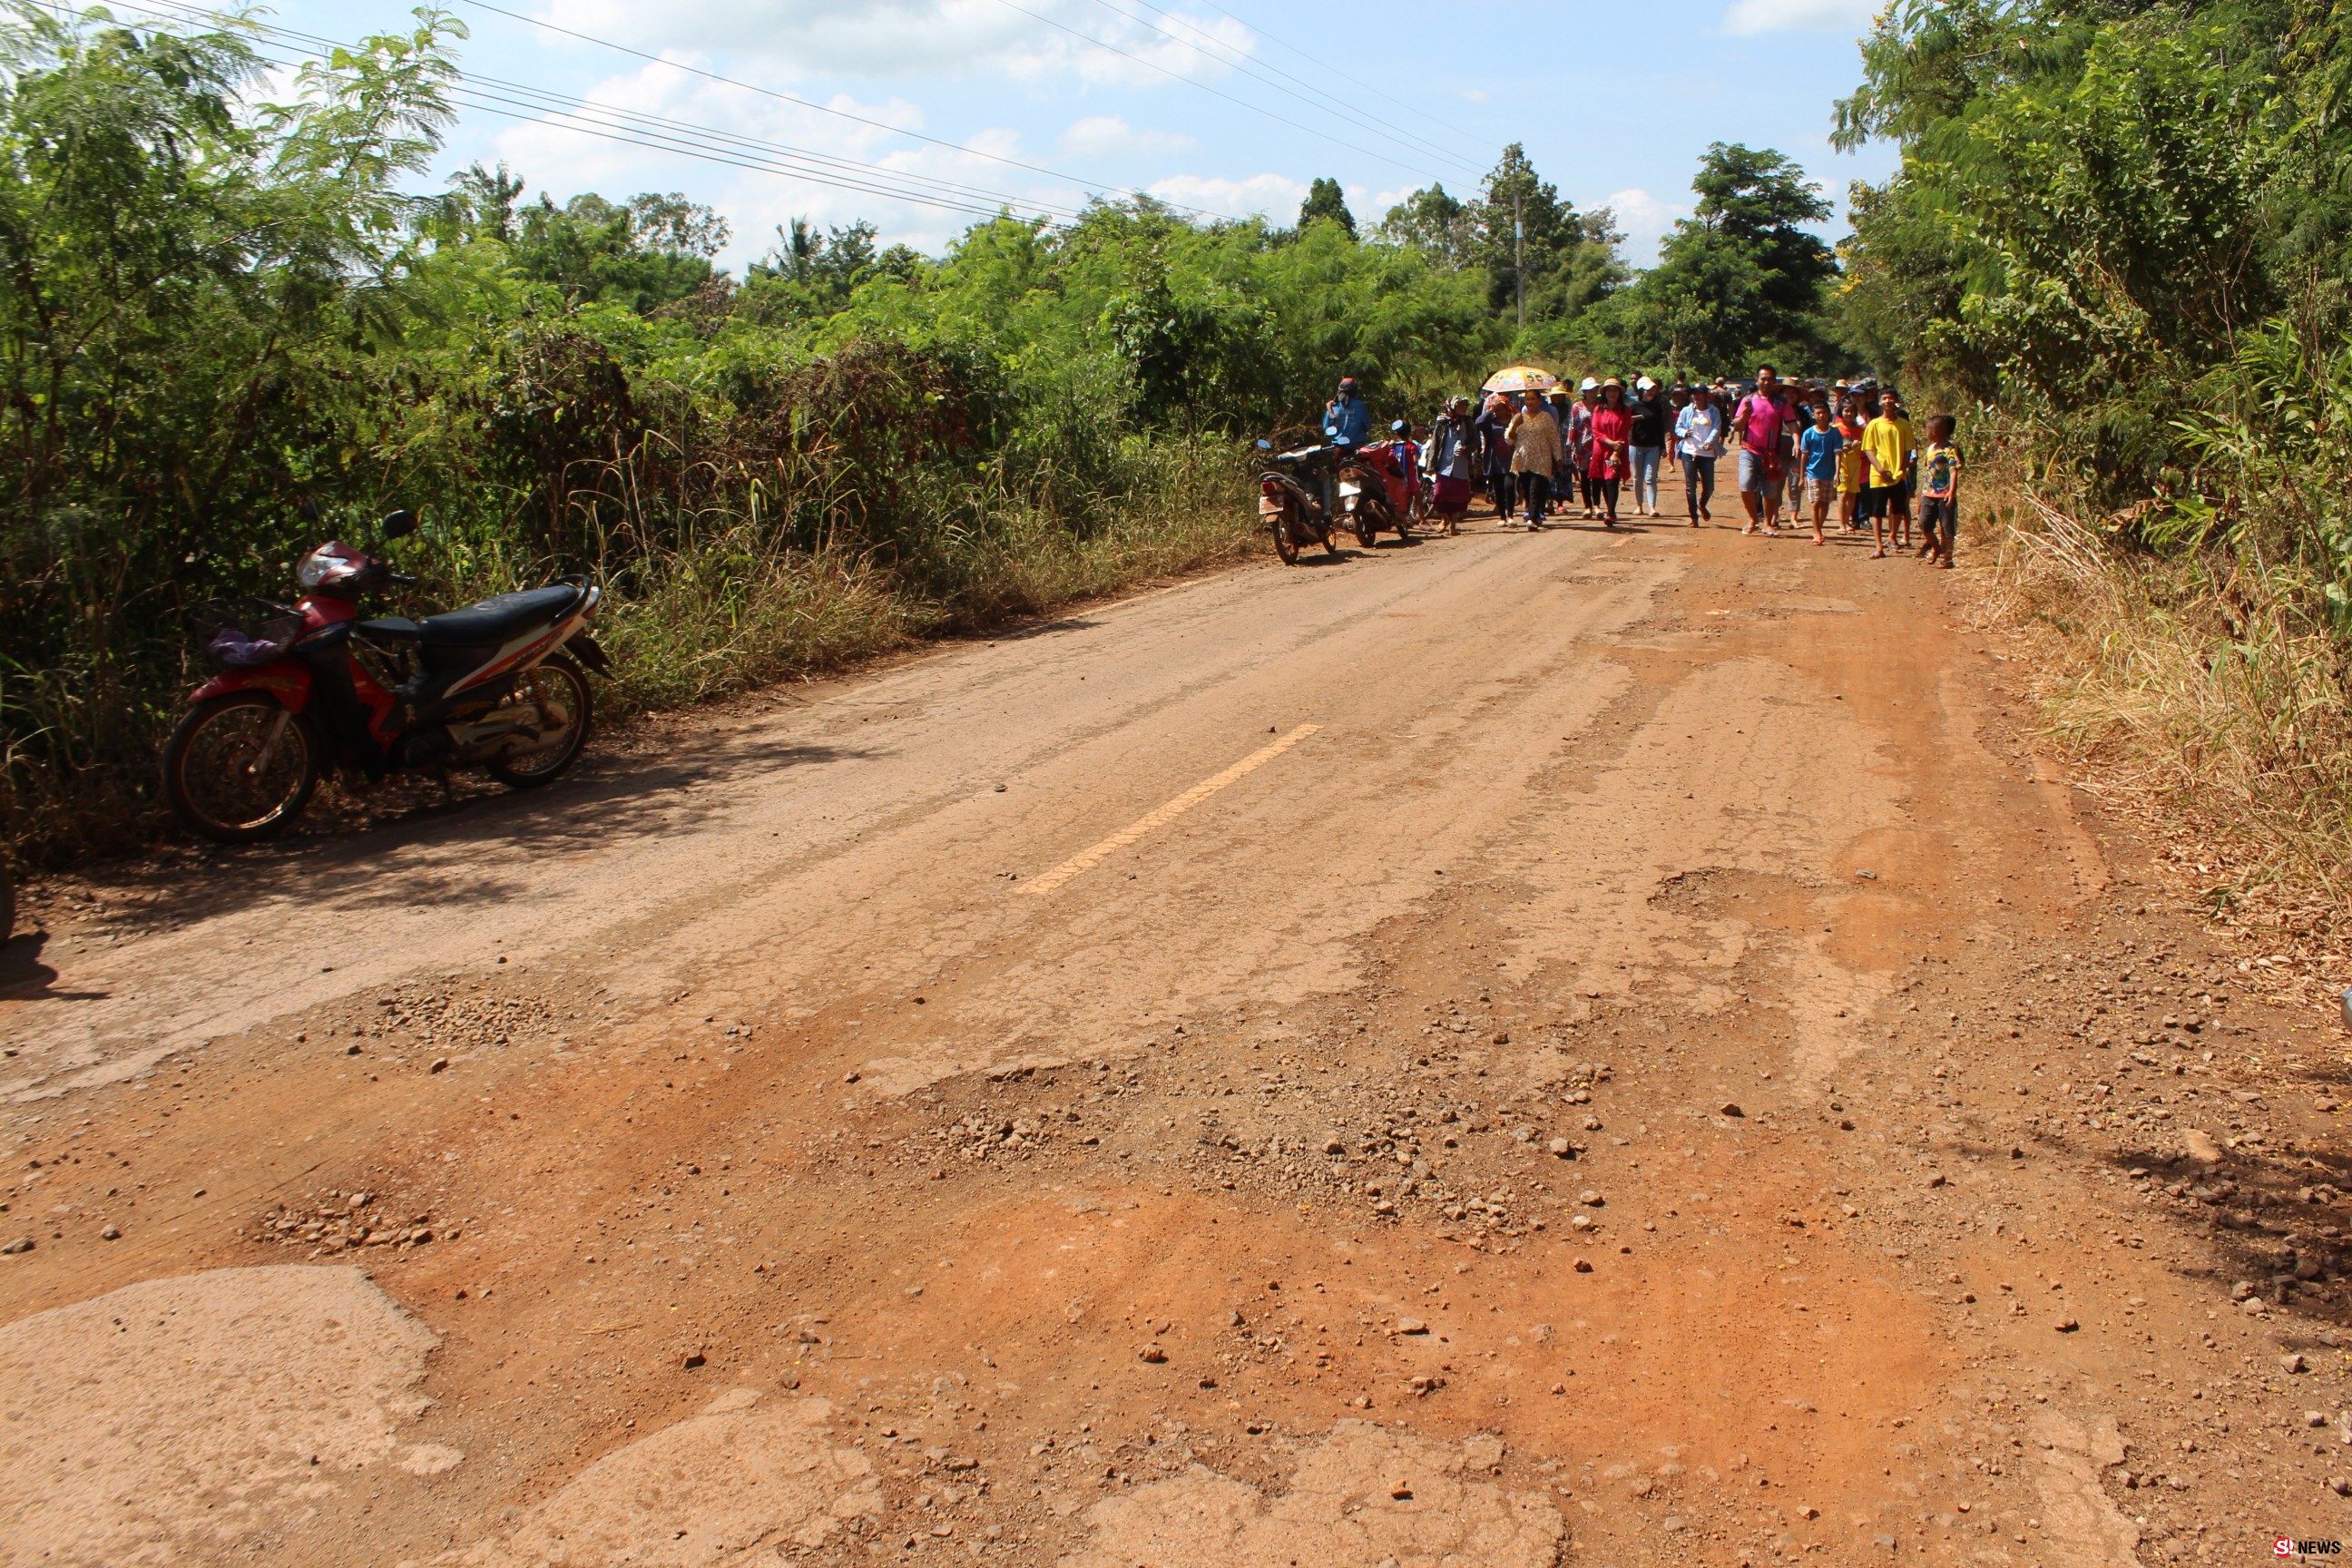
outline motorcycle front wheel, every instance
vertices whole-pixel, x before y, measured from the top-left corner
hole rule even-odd
[[[558,656],[534,668],[517,679],[512,700],[538,706],[541,714],[541,739],[548,743],[529,752],[489,760],[485,764],[493,776],[510,787],[520,789],[545,785],[569,770],[585,747],[592,721],[592,700],[586,676],[569,658]]]
[[[248,690],[224,694],[197,704],[179,721],[165,746],[163,762],[164,795],[177,816],[190,830],[221,844],[251,842],[277,835],[300,815],[320,780],[322,761],[319,742],[309,722],[264,692]]]

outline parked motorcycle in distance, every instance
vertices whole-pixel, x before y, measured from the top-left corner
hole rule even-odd
[[[1337,448],[1319,445],[1276,454],[1270,441],[1261,437],[1255,445],[1269,465],[1258,476],[1260,521],[1270,528],[1278,555],[1286,564],[1297,565],[1306,544],[1317,544],[1335,558],[1339,552],[1318,491],[1320,482],[1335,471]]]
[[[358,603],[374,590],[415,584],[379,555],[332,541],[303,555],[294,573],[303,595],[292,607],[262,601],[205,606],[188,617],[224,671],[197,689],[163,752],[163,791],[179,818],[194,832],[220,842],[250,842],[279,833],[301,814],[327,767],[338,764],[373,780],[394,772],[436,772],[478,765],[515,789],[544,785],[569,769],[586,743],[592,721],[592,700],[583,668],[608,676],[609,663],[587,629],[602,595],[584,576],[564,576],[540,589],[503,594],[440,616],[362,619]],[[401,510],[383,520],[381,550],[416,529],[415,515]]]
[[[1357,447],[1340,461],[1339,492],[1341,518],[1364,548],[1371,548],[1382,529],[1393,531],[1401,541],[1412,538],[1412,500],[1403,465],[1389,444],[1378,443]]]

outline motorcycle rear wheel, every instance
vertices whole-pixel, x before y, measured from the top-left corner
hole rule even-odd
[[[1367,550],[1373,549],[1380,528],[1379,514],[1374,509],[1360,502],[1358,510],[1351,515],[1349,530],[1360,546]]]
[[[1298,539],[1293,531],[1291,514],[1296,508],[1296,502],[1286,500],[1283,510],[1272,515],[1271,530],[1278,556],[1286,565],[1297,565],[1301,552]]]
[[[163,766],[165,797],[183,824],[200,836],[225,844],[258,841],[282,832],[303,810],[321,777],[321,747],[309,722],[299,715],[288,715],[265,767],[257,771],[272,729],[286,710],[266,692],[248,690],[224,694],[197,704],[177,724],[163,750]]]
[[[484,764],[494,777],[514,789],[537,787],[551,782],[571,768],[585,747],[593,718],[593,705],[586,676],[570,658],[557,655],[518,679],[514,700],[538,705],[543,715],[557,714],[565,731],[561,741],[551,748],[518,757],[491,759]]]

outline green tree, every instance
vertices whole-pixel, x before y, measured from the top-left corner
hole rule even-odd
[[[549,195],[524,210],[512,245],[513,265],[522,277],[556,285],[573,302],[611,301],[642,314],[695,293],[713,278],[712,258],[730,233],[724,218],[677,194],[643,194],[623,205],[592,193],[574,196],[559,208]]]
[[[1477,253],[1487,275],[1489,307],[1517,319],[1524,259],[1525,315],[1529,323],[1570,321],[1622,283],[1626,274],[1615,253],[1613,220],[1603,213],[1592,227],[1535,170],[1520,143],[1507,145],[1473,206]]]
[[[1335,224],[1351,239],[1358,237],[1355,220],[1345,200],[1341,187],[1336,179],[1318,177],[1311,183],[1309,193],[1301,205],[1298,223],[1302,230],[1314,222],[1324,221]]]
[[[2342,113],[2348,74],[2342,8],[2276,0],[2219,0],[2195,6],[2115,6],[2069,0],[2011,6],[1993,0],[1907,1],[1885,11],[1864,41],[1864,83],[1837,108],[1837,139],[1844,147],[1883,138],[1901,150],[1898,173],[1856,197],[1839,314],[1847,338],[1885,364],[2030,415],[2050,458],[2091,479],[2093,490],[2120,500],[2185,483],[2177,402],[2181,388],[2214,374],[2221,401],[2241,374],[2233,357],[2247,336],[2292,313],[2295,331],[2315,342],[2343,331],[2352,293],[2352,122]]]
[[[488,238],[506,244],[514,238],[517,205],[526,188],[526,182],[513,175],[503,161],[492,171],[477,162],[448,179],[448,191],[425,216],[422,227],[435,239],[446,243]]]
[[[1479,235],[1476,218],[1471,208],[1450,195],[1440,183],[1413,192],[1389,210],[1376,230],[1376,237],[1386,243],[1419,248],[1448,268],[1460,269],[1475,264],[1478,255]]]
[[[1837,368],[1846,356],[1824,336],[1826,288],[1838,273],[1831,246],[1802,226],[1829,217],[1832,208],[1797,164],[1776,152],[1716,142],[1704,154],[1692,187],[1698,199],[1692,216],[1679,221],[1663,246],[1660,262],[1612,300],[1591,324],[1591,341],[1610,356],[1671,372],[1738,373],[1760,359],[1789,360],[1810,368]]]
[[[244,585],[257,563],[287,560],[307,502],[332,515],[352,500],[342,472],[402,395],[381,362],[437,314],[415,274],[430,259],[414,233],[428,205],[408,195],[448,121],[456,21],[425,10],[412,32],[374,38],[305,66],[278,106],[254,101],[265,65],[234,21],[184,30],[125,26],[97,9],[77,15],[21,2],[0,12],[0,752],[12,800],[27,761],[40,760],[83,826],[133,810],[128,778],[151,769],[155,722],[176,676],[173,610],[186,599]]]
[[[877,246],[877,231],[873,224],[863,220],[821,231],[805,217],[796,216],[776,229],[777,244],[746,269],[745,308],[762,320],[822,317],[840,310],[861,283],[887,270]],[[890,258],[887,270],[901,277],[908,275],[914,255],[900,246]]]

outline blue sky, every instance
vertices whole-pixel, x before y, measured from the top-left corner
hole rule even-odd
[[[1714,140],[1775,147],[1798,160],[1840,204],[1849,180],[1882,178],[1894,163],[1891,149],[1838,155],[1827,144],[1832,102],[1857,79],[1855,43],[1874,0],[1651,0],[1651,4],[1466,6],[1366,2],[1344,8],[1255,0],[494,0],[511,12],[656,58],[638,58],[459,0],[446,1],[473,31],[463,58],[470,74],[561,94],[675,142],[685,125],[732,135],[733,157],[771,163],[778,146],[879,167],[894,192],[912,178],[951,183],[979,201],[1069,208],[1089,193],[1142,190],[1205,212],[1292,218],[1311,178],[1337,176],[1360,221],[1433,180],[1467,195],[1508,141],[1523,141],[1540,173],[1580,207],[1612,205],[1638,266],[1691,200],[1687,185],[1700,152]],[[536,193],[680,191],[727,216],[735,236],[722,259],[737,268],[772,245],[774,226],[798,215],[829,225],[871,218],[885,237],[937,252],[971,220],[968,214],[586,134],[531,105],[492,113],[487,97],[515,95],[478,82],[443,163],[507,161]],[[408,26],[408,7],[393,0],[279,0],[277,24],[339,39]]]

